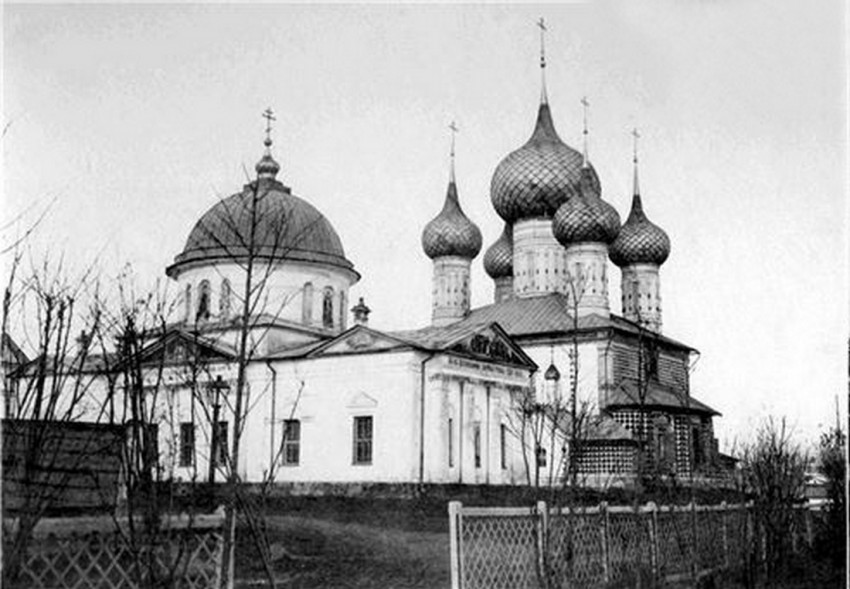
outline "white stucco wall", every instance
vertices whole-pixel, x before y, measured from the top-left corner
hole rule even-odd
[[[267,272],[268,265],[259,262],[254,272],[254,284],[268,276],[259,307],[253,314],[266,313],[281,319],[316,327],[323,327],[323,294],[326,289],[332,289],[333,331],[343,331],[346,327],[348,311],[348,289],[357,279],[353,272],[331,266],[287,261],[276,266],[273,271]],[[190,324],[195,322],[198,307],[200,283],[208,279],[210,286],[210,322],[221,320],[220,305],[223,280],[228,279],[231,285],[230,317],[238,316],[241,312],[241,302],[244,298],[245,272],[242,266],[234,263],[217,263],[185,268],[177,278],[179,298],[179,316]],[[305,301],[305,287],[308,283],[312,285],[312,302]],[[191,293],[187,304],[187,286],[191,286]]]

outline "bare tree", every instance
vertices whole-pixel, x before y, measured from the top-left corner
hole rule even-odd
[[[745,488],[753,496],[755,521],[763,546],[763,554],[768,577],[774,580],[783,570],[791,553],[791,531],[795,527],[794,506],[802,499],[807,470],[810,464],[810,458],[802,447],[793,440],[784,418],[777,420],[771,417],[762,423],[756,434],[755,440],[743,449],[742,465]]]

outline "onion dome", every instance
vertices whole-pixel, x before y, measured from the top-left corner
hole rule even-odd
[[[578,195],[582,164],[582,154],[562,141],[555,130],[549,106],[545,99],[540,104],[535,128],[531,137],[523,146],[509,154],[498,165],[491,180],[491,199],[497,213],[509,223],[522,219],[538,217],[551,218],[561,205],[571,197]],[[589,168],[595,190],[600,191],[598,179],[594,170]]]
[[[609,244],[614,241],[620,230],[620,217],[616,210],[609,204],[601,199],[599,190],[590,167],[584,167],[581,174],[581,194],[571,198],[560,207],[553,218],[553,232],[556,239],[564,246],[576,243],[588,242]]]
[[[635,152],[634,163],[634,186],[632,203],[629,215],[618,236],[609,249],[609,257],[614,264],[620,267],[636,264],[654,264],[659,266],[665,262],[669,256],[671,249],[670,240],[666,232],[649,220],[643,210],[638,181],[637,156]]]
[[[651,264],[660,265],[664,263],[670,254],[671,247],[669,238],[665,231],[650,221],[643,212],[640,194],[635,194],[633,199],[630,213],[618,236],[609,249],[609,257],[614,264],[620,267],[636,264]]]
[[[513,243],[512,228],[510,224],[506,223],[503,231],[500,237],[489,247],[484,256],[483,262],[485,271],[491,278],[495,279],[512,276],[513,274]]]
[[[454,161],[454,138],[451,153],[450,177],[445,201],[442,211],[424,227],[421,239],[422,246],[427,256],[432,259],[445,256],[455,256],[471,259],[477,256],[482,247],[482,236],[479,229],[463,212],[459,202],[455,178]],[[451,128],[454,132],[457,128],[452,124]]]

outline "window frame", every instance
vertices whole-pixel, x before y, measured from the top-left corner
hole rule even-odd
[[[194,422],[182,422],[180,425],[180,433],[178,462],[178,466],[183,467],[191,467],[195,465],[195,426]]]
[[[374,419],[372,415],[358,415],[353,417],[352,424],[352,464],[356,466],[369,466],[373,464],[374,456]],[[368,430],[360,430],[361,423],[364,427],[368,424]]]
[[[300,465],[301,424],[301,421],[297,419],[285,419],[283,422],[283,433],[281,453],[281,462],[282,466],[292,467]],[[290,450],[292,450],[294,455],[294,459],[290,459]],[[293,430],[295,435],[290,437]]]

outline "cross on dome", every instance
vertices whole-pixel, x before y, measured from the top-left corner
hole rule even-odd
[[[264,144],[266,148],[265,153],[261,159],[256,165],[255,168],[260,179],[275,179],[276,176],[280,169],[279,164],[275,161],[271,155],[270,147],[273,143],[271,137],[272,123],[276,118],[270,106],[263,112],[261,116],[266,119],[266,123]]]
[[[631,133],[633,137],[633,160],[634,168],[633,191],[634,196],[639,194],[638,169],[638,142],[640,135],[637,129],[638,128],[634,128]]]
[[[547,30],[543,16],[536,23],[540,30],[540,57],[541,79],[541,103],[544,104],[548,103],[547,91],[546,90],[545,69],[546,65],[545,52],[545,33]]]
[[[272,126],[272,121],[277,120],[271,108],[269,107],[263,112],[262,117],[266,119],[266,130],[265,128],[266,137],[263,143],[269,148],[272,144],[271,134]]]
[[[588,167],[588,114],[589,102],[586,96],[581,98],[581,103],[583,106],[583,158],[582,167]]]
[[[456,135],[459,130],[458,126],[456,124],[453,120],[448,127],[451,132],[450,164],[450,181],[453,182],[455,181],[455,147]]]

